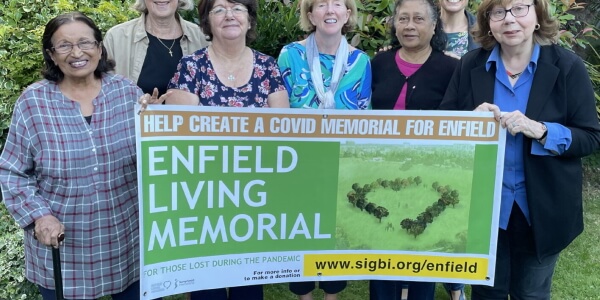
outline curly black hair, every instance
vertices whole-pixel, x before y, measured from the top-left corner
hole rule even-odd
[[[439,7],[435,2],[435,0],[421,0],[427,4],[430,10],[430,15],[433,22],[437,22],[434,30],[434,34],[430,42],[431,47],[435,50],[440,51],[445,51],[447,43],[447,36],[443,29],[443,25],[440,16],[440,11]],[[396,0],[394,7],[394,13],[392,17],[390,25],[391,45],[394,46],[399,46],[400,44],[398,39],[396,35],[396,29],[394,25],[397,16],[398,8],[406,1],[413,1],[411,0]]]

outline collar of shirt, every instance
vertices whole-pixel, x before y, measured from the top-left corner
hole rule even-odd
[[[498,43],[493,49],[486,63],[486,71],[490,71],[493,62],[497,68],[501,68],[501,72],[506,72],[500,56],[500,46]],[[537,67],[537,62],[539,58],[540,52],[540,45],[535,42],[529,65],[526,69],[529,73],[534,74]]]
[[[499,226],[499,227],[506,230],[510,217],[513,204],[516,201],[529,223],[530,220],[526,194],[523,154],[523,145],[524,141],[522,133],[515,136],[507,135],[505,152],[505,156]],[[500,56],[500,46],[496,45],[486,63],[487,72],[495,69],[496,79],[494,87],[494,104],[498,105],[501,111],[513,111],[518,110],[525,114],[528,101],[529,95],[533,81],[533,75],[537,66],[540,50],[540,46],[535,44],[529,65],[518,79],[514,86],[509,82],[503,62]],[[496,66],[492,69],[492,62]]]

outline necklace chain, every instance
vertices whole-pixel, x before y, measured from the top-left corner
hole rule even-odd
[[[224,68],[229,74],[226,79],[232,82],[235,82],[236,78],[235,73],[239,72],[240,66],[237,66],[237,67],[233,72],[228,70],[225,68]],[[216,58],[217,56],[220,60],[221,59],[214,49],[213,50],[211,46],[210,48],[215,55]],[[238,64],[243,59],[243,52],[241,56],[242,58],[240,59],[238,59]],[[244,51],[245,53],[245,48]]]
[[[175,43],[175,41],[178,39],[174,39],[171,46],[169,47],[166,46],[158,36],[156,37],[161,44],[167,49],[171,57],[173,57],[173,54],[171,49],[172,49]]]
[[[512,79],[516,79],[517,78],[521,75],[522,75],[523,71],[522,71],[518,73],[512,74],[510,71],[506,70],[506,74]]]

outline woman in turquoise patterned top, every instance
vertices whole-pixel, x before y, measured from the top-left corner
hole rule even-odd
[[[370,109],[371,87],[371,68],[369,55],[349,45],[344,35],[357,24],[357,10],[354,0],[302,0],[300,8],[300,26],[305,32],[310,33],[307,39],[286,45],[282,50],[278,59],[278,63],[289,98],[290,106],[294,108],[337,109]],[[324,300],[337,300],[337,294],[346,287],[346,281],[319,281],[319,288],[324,291]],[[298,295],[300,300],[313,300],[312,292],[315,287],[315,282],[291,282],[289,288],[294,294]]]
[[[286,45],[282,50],[278,59],[278,63],[290,100],[290,106],[294,108],[362,109],[370,109],[371,85],[371,75],[370,58],[366,53],[351,46],[347,42],[344,35],[356,25],[356,6],[353,0],[309,0],[302,1],[301,12],[301,28],[310,34],[307,39]],[[315,82],[314,77],[322,79]],[[312,69],[312,65],[321,67]]]

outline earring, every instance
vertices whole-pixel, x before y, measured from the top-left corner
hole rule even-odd
[[[493,36],[494,35],[490,32],[492,31],[488,31],[487,35],[489,36]]]
[[[535,30],[539,30],[541,26],[539,23],[537,24],[536,24],[534,28]]]

